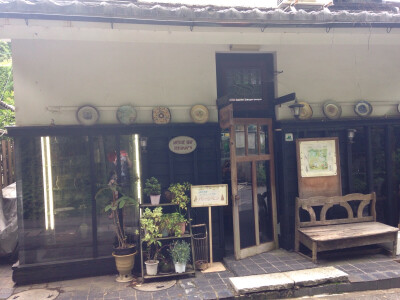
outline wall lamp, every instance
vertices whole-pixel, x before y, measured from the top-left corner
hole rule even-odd
[[[298,102],[297,98],[294,103],[291,105],[289,105],[289,107],[292,111],[295,118],[298,119],[300,115],[300,110],[303,106],[304,108],[304,104],[302,104],[298,103]]]
[[[348,129],[347,132],[348,142],[350,143],[354,143],[354,140],[355,134],[357,130],[355,129]]]
[[[143,152],[146,152],[147,150],[147,146],[148,138],[143,136],[141,137],[140,138],[140,147]]]

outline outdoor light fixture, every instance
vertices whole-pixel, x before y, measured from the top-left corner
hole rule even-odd
[[[148,138],[146,137],[140,137],[140,147],[143,152],[146,152],[147,150],[147,142]]]
[[[348,129],[347,132],[348,142],[350,143],[354,143],[354,140],[353,142],[355,135],[355,134],[357,130],[355,129]]]
[[[298,119],[300,115],[300,110],[303,106],[304,108],[304,104],[300,104],[296,98],[295,101],[292,105],[289,105],[289,107],[292,111],[295,118]]]

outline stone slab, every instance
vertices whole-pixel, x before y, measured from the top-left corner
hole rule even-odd
[[[282,273],[274,273],[272,274],[268,274],[254,275],[239,277],[234,277],[228,278],[231,284],[237,293],[242,294],[258,292],[265,291],[272,291],[279,290],[290,289],[294,287],[294,281]]]
[[[348,274],[334,267],[330,266],[331,267],[324,267],[309,269],[294,271],[287,272],[283,273],[294,282],[295,286],[299,287],[310,286],[314,286],[329,283],[333,283],[348,282]]]

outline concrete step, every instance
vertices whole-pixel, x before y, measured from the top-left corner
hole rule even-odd
[[[233,277],[229,278],[231,284],[237,293],[242,294],[271,291],[286,290],[319,285],[330,283],[335,283],[348,282],[348,274],[333,267],[322,267],[320,268],[307,269],[301,270],[277,273],[256,275],[237,277]]]

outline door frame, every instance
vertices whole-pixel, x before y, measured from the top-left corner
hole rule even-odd
[[[230,149],[231,171],[232,195],[233,232],[234,238],[234,252],[236,260],[278,248],[277,225],[276,194],[274,158],[272,119],[262,118],[234,118],[231,126],[230,127]],[[254,221],[255,225],[256,245],[242,249],[240,247],[240,231],[239,206],[237,178],[237,162],[252,162],[252,177],[255,178],[256,171],[254,167],[256,161],[270,161],[270,178],[271,200],[273,235],[273,240],[265,243],[260,243],[259,232],[259,226],[258,205],[255,187],[257,183],[253,181],[252,185],[253,195]],[[235,125],[240,125],[254,124],[261,125],[266,125],[268,128],[268,149],[269,154],[236,156],[236,138]],[[246,155],[248,146],[247,130],[245,130],[245,143]]]

